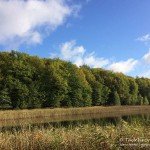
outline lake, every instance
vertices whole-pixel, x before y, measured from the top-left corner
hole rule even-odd
[[[145,114],[141,114],[123,115],[124,116],[118,115],[113,115],[115,116],[109,114],[107,117],[107,115],[103,116],[99,114],[78,115],[72,116],[63,117],[57,118],[59,117],[53,118],[46,118],[48,117],[42,118],[36,118],[21,120],[9,120],[9,124],[8,122],[1,122],[0,130],[3,132],[8,131],[8,130],[13,132],[14,131],[24,129],[29,129],[31,130],[37,128],[41,129],[42,128],[49,128],[49,126],[51,126],[55,128],[64,127],[68,128],[71,127],[71,128],[88,124],[89,125],[98,125],[102,126],[111,125],[117,125],[121,123],[123,121],[127,122],[131,124],[136,122],[137,123],[141,123],[145,125],[150,125],[150,114],[148,113],[143,113]]]

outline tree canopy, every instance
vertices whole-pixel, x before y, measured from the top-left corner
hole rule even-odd
[[[68,62],[58,59],[54,59],[40,58],[36,56],[31,56],[27,54],[14,51],[9,52],[0,52],[0,108],[9,108],[16,109],[31,108],[54,107],[82,107],[87,106],[110,105],[146,105],[150,104],[150,79],[146,78],[135,78],[127,76],[121,73],[115,73],[111,71],[98,68],[91,68],[85,65],[78,67],[70,62]]]

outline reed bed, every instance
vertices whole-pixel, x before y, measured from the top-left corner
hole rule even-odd
[[[150,114],[150,106],[111,106],[107,107],[98,106],[94,107],[90,107],[72,108],[61,108],[49,109],[51,108],[43,109],[21,110],[8,110],[0,111],[0,129],[1,127],[10,126],[16,126],[32,124],[36,123],[40,123],[57,121],[74,120],[78,120],[91,118],[95,118],[114,117],[120,117],[124,115],[144,114]]]
[[[104,127],[94,124],[96,125],[80,125],[76,127],[64,128],[65,127],[56,128],[52,127],[52,126],[46,129],[43,128],[39,129],[34,129],[33,131],[21,128],[23,129],[20,131],[14,131],[13,133],[8,131],[0,134],[0,149],[3,150],[108,150],[125,149],[130,150],[130,149],[134,150],[141,149],[147,150],[145,149],[150,149],[150,126],[144,126],[143,124],[135,123],[130,124],[123,121],[122,120],[120,124],[116,126],[112,125],[102,126]]]
[[[141,114],[145,112],[147,113],[148,111],[150,114],[150,106],[112,106],[106,107],[100,106],[97,106],[93,107],[88,107],[70,108],[56,108],[52,109],[48,108],[44,109],[37,109],[27,110],[29,109],[21,110],[6,110],[0,111],[0,121],[6,120],[25,119],[33,118],[48,117],[56,117],[76,115],[96,114],[103,114],[101,115],[108,114],[133,114]]]
[[[32,124],[37,123],[52,122],[56,121],[75,120],[79,120],[93,118],[115,117],[120,117],[124,115],[144,114],[150,114],[150,106],[111,106],[107,107],[97,106],[95,107],[90,107],[70,108],[65,108],[45,109],[19,110],[8,110],[0,111],[0,129],[1,127],[10,126],[16,126]]]

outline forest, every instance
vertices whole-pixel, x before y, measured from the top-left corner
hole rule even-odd
[[[90,68],[89,66],[85,65],[78,67],[70,62],[65,61],[58,58],[54,59],[48,58],[40,58],[36,56],[31,56],[27,54],[11,50],[13,51],[7,52],[0,52],[0,109],[23,109],[42,108],[51,107],[49,108],[62,107],[73,107],[96,106],[129,105],[150,105],[150,79],[146,78],[133,77],[127,76],[121,73],[115,73],[111,71],[100,68]]]

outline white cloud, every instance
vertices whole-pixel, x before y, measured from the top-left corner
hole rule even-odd
[[[145,62],[141,61],[141,66],[142,64],[141,69],[142,71],[140,72],[143,72],[138,75],[141,77],[145,77],[150,78],[150,48],[149,51],[142,57],[144,61]]]
[[[143,59],[148,63],[150,63],[150,49],[149,52],[143,56]]]
[[[127,74],[134,70],[137,65],[139,61],[140,60],[136,60],[132,58],[131,58],[125,61],[114,62],[114,60],[112,63],[111,59],[109,59],[101,57],[96,57],[94,53],[95,52],[89,53],[91,54],[87,53],[86,49],[82,45],[78,46],[75,41],[69,41],[60,45],[60,52],[58,53],[51,53],[50,57],[52,58],[56,58],[58,57],[61,59],[73,62],[75,64],[78,66],[87,65],[93,68],[104,68],[109,69],[115,72],[121,72]]]
[[[70,6],[70,8],[68,5],[66,1],[68,0],[26,0],[28,1],[22,0],[1,0],[0,3],[0,44],[3,45],[9,44],[10,42],[13,43],[15,42],[19,44],[26,43],[32,44],[33,43],[37,44],[42,42],[44,30],[48,29],[48,34],[59,26],[64,23],[65,19],[74,12],[76,13],[76,9]]]
[[[143,77],[150,78],[150,70],[148,70],[143,73],[138,76]]]
[[[138,61],[141,63],[141,66],[138,76],[143,77],[145,77],[150,78],[150,64],[149,66],[150,62],[150,48],[149,51],[142,57],[143,58]],[[147,34],[143,36],[136,39],[137,40],[143,42],[144,42],[148,47],[150,43],[150,34]]]
[[[150,42],[150,34],[147,34],[138,38],[137,39],[138,41],[145,42]]]
[[[90,54],[84,57],[84,64],[86,64],[94,68],[97,68],[102,67],[108,65],[109,61],[108,59],[101,58],[95,57],[93,53]]]
[[[78,57],[82,57],[85,52],[85,50],[83,46],[76,46],[76,42],[75,41],[72,41],[64,43],[60,46],[61,54],[63,59],[67,60]]]
[[[86,49],[82,46],[77,46],[75,41],[68,41],[70,42],[66,42],[60,45],[60,54],[56,54],[56,53],[51,54],[51,57],[58,57],[64,60],[71,61],[78,66],[81,66],[85,64],[95,68],[102,67],[106,66],[109,62],[109,60],[103,58],[95,57],[94,54],[95,53],[87,54]]]
[[[126,61],[115,62],[113,63],[109,66],[108,65],[108,69],[109,69],[115,72],[129,73],[129,72],[133,71],[135,66],[137,65],[138,61],[134,59],[131,58]]]

